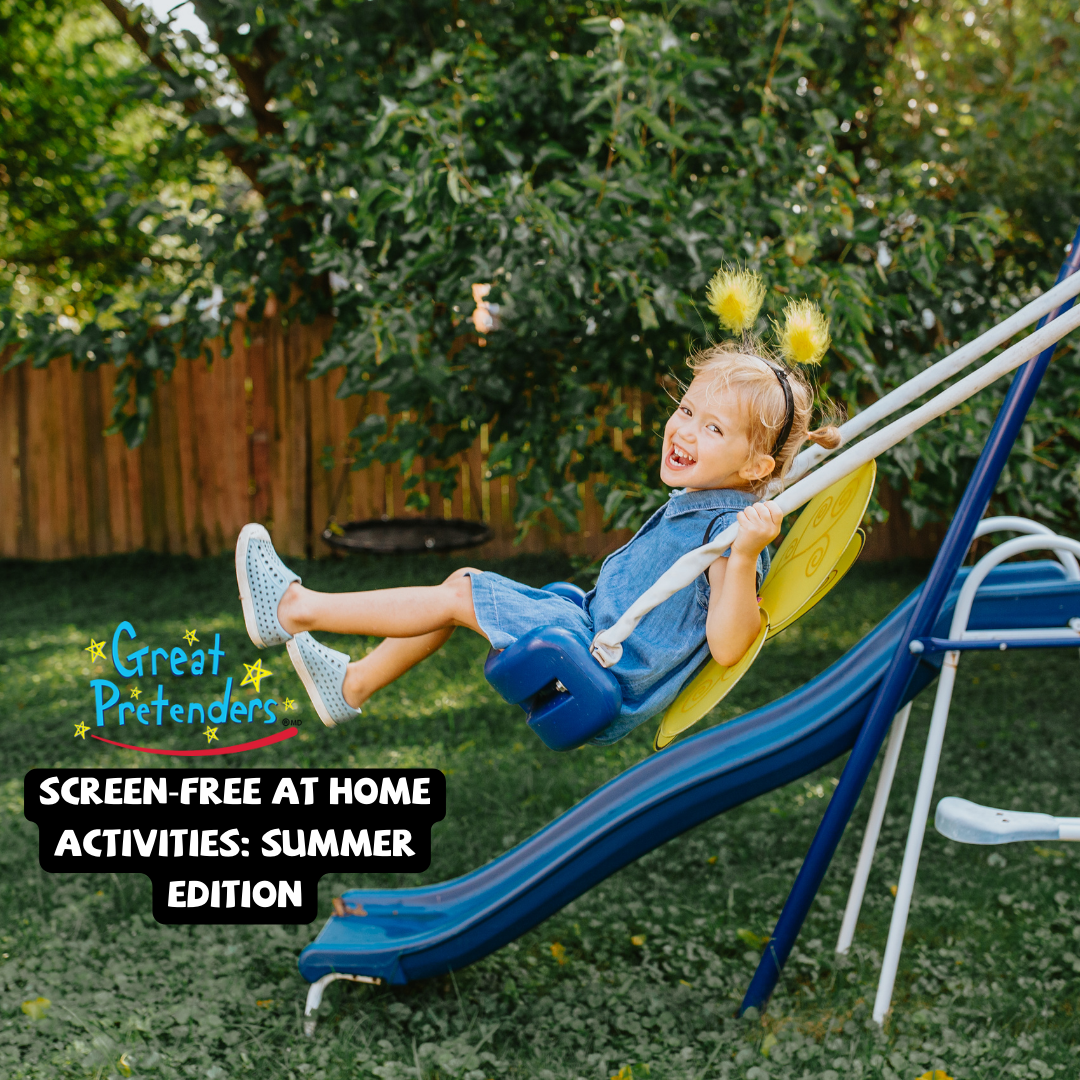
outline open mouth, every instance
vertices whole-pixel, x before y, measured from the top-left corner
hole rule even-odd
[[[696,463],[696,459],[687,451],[677,444],[673,442],[667,456],[666,461],[667,465],[673,469],[684,469],[689,467]]]

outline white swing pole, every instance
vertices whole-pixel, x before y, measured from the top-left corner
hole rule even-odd
[[[862,843],[835,951],[842,955],[847,953],[852,943],[891,790],[913,702],[908,702],[894,717],[890,734]]]
[[[873,1011],[873,1020],[880,1026],[890,1007],[911,900],[948,717],[957,674],[960,651],[950,651],[945,654],[940,673],[923,762],[892,914]]]
[[[1041,352],[1080,325],[1080,306],[1075,306],[914,410],[868,437],[793,485],[774,500],[783,515],[787,515],[856,469],[877,457],[929,422],[941,416]],[[627,638],[646,614],[680,589],[688,585],[731,545],[738,534],[738,523],[728,527],[709,543],[687,553],[678,560],[626,610],[616,623],[595,635],[591,647],[592,655],[604,667],[613,667],[622,655],[621,642]]]
[[[1073,274],[1004,320],[859,412],[839,427],[841,441],[837,448],[811,447],[796,456],[786,478],[788,484],[798,480],[821,462],[868,429],[913,401],[1008,340],[1021,330],[1080,293],[1080,274]]]

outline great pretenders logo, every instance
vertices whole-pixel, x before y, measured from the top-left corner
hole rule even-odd
[[[150,753],[166,752],[183,756],[213,756],[266,746],[295,735],[302,719],[289,715],[299,708],[289,697],[281,699],[263,690],[262,682],[273,675],[260,659],[241,665],[245,673],[226,674],[226,653],[221,647],[220,633],[213,633],[213,644],[201,642],[196,629],[185,631],[182,645],[141,642],[134,624],[126,620],[117,625],[110,640],[97,641],[92,637],[86,650],[92,662],[112,663],[114,677],[92,677],[89,682],[92,710],[91,723],[81,721],[75,725],[75,737],[85,740],[87,734],[100,741]],[[133,729],[180,726],[207,739],[204,750],[164,751],[109,739],[100,729],[114,729],[118,738]],[[250,725],[281,725],[284,729],[240,745],[220,746],[220,735],[225,724]],[[225,676],[225,686],[208,701],[198,691],[200,678]],[[251,686],[252,697],[242,697],[238,690]]]

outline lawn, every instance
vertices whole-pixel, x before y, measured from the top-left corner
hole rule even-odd
[[[150,917],[150,886],[142,876],[47,875],[36,865],[37,830],[22,817],[22,776],[31,766],[159,766],[163,761],[72,737],[76,721],[90,719],[92,669],[84,647],[130,619],[143,641],[178,641],[186,629],[220,636],[232,672],[256,655],[245,634],[230,561],[137,556],[55,564],[0,563],[5,601],[0,619],[0,720],[5,730],[0,812],[0,1075],[4,1078],[236,1077],[281,1078],[588,1078],[878,1078],[911,1080],[936,1067],[958,1078],[1076,1076],[1080,1068],[1080,911],[1077,857],[1067,845],[972,849],[928,833],[892,1015],[883,1034],[869,1019],[929,711],[929,693],[918,699],[855,945],[844,962],[832,951],[869,801],[862,801],[766,1017],[734,1018],[735,1011],[842,766],[841,761],[694,829],[629,866],[508,947],[449,978],[398,988],[335,984],[326,995],[314,1039],[302,1035],[303,982],[295,958],[320,927],[161,927]],[[358,876],[323,880],[320,912],[347,886],[429,883],[468,871],[524,838],[605,781],[650,753],[653,728],[646,724],[616,746],[557,755],[545,749],[482,679],[483,642],[460,631],[440,654],[374,699],[354,724],[331,731],[321,727],[282,651],[262,655],[275,693],[303,701],[301,736],[245,757],[246,766],[437,766],[448,775],[448,817],[433,830],[433,864],[422,878]],[[936,792],[1064,814],[1077,814],[1077,655],[1065,652],[965,656]],[[920,580],[916,567],[859,566],[815,612],[770,644],[739,688],[708,721],[714,724],[799,686],[850,647]],[[361,557],[298,566],[309,586],[332,589],[438,581],[455,563],[429,556],[395,561]],[[491,567],[539,585],[572,572],[559,558],[526,557]],[[193,746],[192,735],[162,727],[133,733],[157,745]],[[207,699],[224,681],[206,678],[198,690]]]

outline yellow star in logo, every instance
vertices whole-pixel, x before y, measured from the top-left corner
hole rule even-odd
[[[86,733],[90,730],[88,725],[80,722],[75,727],[75,736],[84,740]]]
[[[216,741],[218,737],[218,729],[215,727],[204,727],[202,734],[208,739],[208,746],[211,741]]]
[[[294,700],[290,698],[286,697],[283,704],[283,708],[287,711],[292,710],[296,704]]]
[[[141,693],[141,689],[137,687],[130,687],[130,697],[136,700],[140,697]]]
[[[254,664],[243,664],[247,673],[239,686],[252,685],[256,693],[260,693],[260,687],[261,679],[267,677],[271,676],[272,672],[262,667],[261,658],[258,658]]]
[[[91,663],[98,659],[104,661],[104,652],[105,642],[96,642],[92,636],[90,645],[82,650],[91,653]]]
[[[197,644],[199,640],[196,634],[196,630],[192,629],[185,632],[183,636],[188,645]]]

